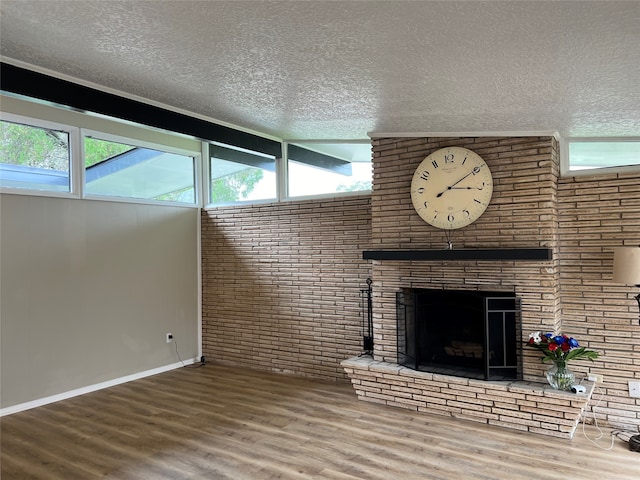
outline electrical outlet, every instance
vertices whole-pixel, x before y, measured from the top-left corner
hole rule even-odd
[[[593,382],[602,383],[604,380],[604,378],[602,374],[596,374],[590,373],[588,376],[588,380]]]
[[[628,382],[629,387],[629,391],[630,397],[639,398],[640,398],[640,381],[637,382],[631,381]]]
[[[174,338],[172,333],[167,333],[166,336],[166,342],[168,343],[172,343]]]

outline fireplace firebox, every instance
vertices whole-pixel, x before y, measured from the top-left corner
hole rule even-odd
[[[519,340],[521,336],[520,301],[512,292],[425,289],[403,289],[396,293],[398,363],[412,369],[462,377],[489,380],[512,380],[521,378],[521,348]]]

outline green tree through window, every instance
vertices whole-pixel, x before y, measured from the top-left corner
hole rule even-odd
[[[263,170],[255,168],[248,168],[239,172],[212,180],[211,183],[211,202],[216,203],[234,202],[247,198],[255,188],[257,184],[263,177]]]
[[[67,132],[2,121],[0,125],[0,163],[48,169],[69,172],[69,137]]]
[[[85,157],[84,162],[85,167],[89,167],[100,162],[126,152],[134,149],[134,147],[124,144],[101,140],[89,137],[86,137],[84,144],[84,153]]]

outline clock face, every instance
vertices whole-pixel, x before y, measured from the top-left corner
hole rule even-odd
[[[436,151],[424,159],[414,173],[411,186],[411,196],[414,208],[423,220],[438,228],[450,230],[461,228],[470,224],[480,217],[489,204],[493,190],[493,182],[491,173],[487,165],[479,155],[469,149],[458,147],[448,147]]]

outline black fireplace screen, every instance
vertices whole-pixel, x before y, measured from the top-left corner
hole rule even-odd
[[[490,380],[510,380],[520,378],[521,367],[520,360],[520,300],[513,293],[502,292],[416,289],[404,289],[396,293],[398,363],[413,369],[463,377]]]

